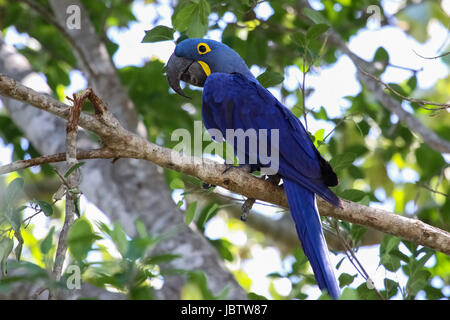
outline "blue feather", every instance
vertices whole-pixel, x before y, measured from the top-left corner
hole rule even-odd
[[[279,156],[279,167],[278,174],[282,177],[290,209],[303,249],[311,264],[319,287],[326,290],[336,300],[339,296],[339,289],[328,258],[327,249],[315,200],[315,194],[336,206],[342,207],[340,200],[328,187],[337,185],[337,178],[330,165],[322,157],[310,139],[305,129],[297,117],[283,105],[266,89],[261,86],[238,54],[226,45],[212,40],[200,39],[187,39],[177,45],[175,54],[197,61],[201,60],[209,65],[211,72],[204,85],[202,100],[202,115],[206,129],[219,129],[225,138],[227,129],[257,130],[264,129],[268,130],[269,143],[266,148],[270,150],[271,129],[279,129],[279,143],[274,146]],[[246,142],[244,157],[239,159],[240,164],[247,164],[248,159],[258,159],[259,166],[263,166],[258,149],[254,155]],[[212,49],[206,54],[197,53],[197,45],[204,42]],[[235,154],[239,151],[235,149]]]
[[[323,174],[320,159],[324,161],[312,142],[299,120],[268,91],[255,81],[240,74],[213,73],[208,78],[204,86],[202,112],[205,127],[219,129],[225,137],[226,129],[279,129],[279,174],[283,179],[285,190],[288,200],[291,213],[294,219],[299,237],[305,253],[309,260],[320,288],[328,290],[329,294],[336,300],[339,296],[339,291],[333,271],[329,263],[327,252],[327,247],[323,234],[314,196],[314,192],[334,205],[340,206],[340,201],[323,180]],[[241,164],[245,163],[244,159],[239,159]]]
[[[283,183],[291,213],[295,223],[297,232],[305,254],[307,256],[313,270],[317,282],[320,289],[326,289],[333,299],[339,299],[339,290],[334,273],[331,267],[328,256],[327,247],[322,230],[319,215],[316,204],[314,193],[306,189],[297,183],[285,178]]]

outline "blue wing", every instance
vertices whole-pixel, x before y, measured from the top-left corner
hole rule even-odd
[[[225,138],[228,129],[241,129],[245,131],[249,129],[267,129],[269,140],[267,151],[270,149],[270,129],[279,129],[279,142],[275,149],[279,154],[279,175],[283,178],[284,186],[290,208],[303,249],[311,264],[318,284],[321,289],[327,289],[330,295],[336,300],[339,296],[339,288],[328,258],[328,251],[324,237],[314,195],[314,192],[334,205],[340,205],[339,199],[329,190],[328,186],[337,184],[337,178],[329,164],[321,157],[299,120],[268,91],[256,82],[248,79],[240,74],[213,73],[208,77],[203,90],[203,96],[202,115],[206,129],[219,129]],[[257,152],[256,159],[260,160],[258,150],[251,151],[246,142],[244,159],[239,159],[241,164],[245,164],[252,152]]]
[[[269,143],[268,147],[270,151],[270,129],[279,129],[279,141],[278,148],[273,148],[279,152],[279,175],[288,178],[300,184],[336,206],[340,206],[340,201],[327,187],[337,185],[337,178],[330,166],[322,157],[313,144],[303,126],[295,115],[278,101],[272,94],[258,83],[254,82],[239,74],[213,73],[208,77],[204,87],[202,113],[204,124],[207,129],[215,128],[220,130],[225,137],[227,129],[240,129],[244,130],[253,129],[268,129]],[[239,159],[243,164],[243,159]]]

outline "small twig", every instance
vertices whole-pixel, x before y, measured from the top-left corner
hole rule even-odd
[[[342,234],[341,234],[339,226],[336,219],[330,220],[332,219],[328,218],[327,219],[329,223],[336,231],[337,236],[344,249],[344,252],[351,263],[355,268],[359,274],[363,277],[367,284],[370,281],[373,285],[373,282],[363,266],[362,265],[359,260],[356,256],[352,248],[348,244],[346,240]],[[386,300],[381,294],[374,285],[372,288],[381,300]]]
[[[339,121],[336,125],[323,139],[324,143],[326,140],[337,128],[339,126],[345,121],[349,119],[347,118],[351,118],[354,114],[350,114],[343,117],[343,118],[339,120]]]
[[[56,153],[58,154],[42,156],[26,160],[19,160],[6,165],[0,166],[0,175],[16,171],[27,168],[44,164],[66,161],[66,153]],[[117,157],[116,153],[112,150],[105,147],[105,148],[84,151],[78,150],[76,156],[78,160],[89,159],[111,159]]]
[[[437,189],[443,180],[444,176],[445,176],[445,172],[448,167],[450,167],[450,165],[446,165],[441,171],[437,182],[436,181],[435,189]]]
[[[449,196],[449,195],[436,190],[424,184],[425,183],[418,182],[417,184],[418,186],[430,191],[433,193],[441,195],[448,198]]]
[[[38,299],[38,298],[41,294],[47,290],[49,289],[45,287],[44,287],[42,288],[41,288],[37,290],[32,294],[31,298],[34,300]]]
[[[415,69],[407,67],[396,65],[389,63],[386,65],[393,68],[395,68],[399,69],[413,72],[415,74],[419,72],[423,71],[423,67],[419,69]]]
[[[450,51],[437,56],[431,57],[426,57],[419,54],[414,50],[412,51],[418,56],[424,59],[426,59],[431,60],[440,58],[446,56],[450,54]]]
[[[422,99],[418,99],[407,97],[403,95],[394,89],[389,85],[377,77],[369,73],[364,70],[359,66],[355,64],[360,72],[374,80],[389,90],[396,95],[404,100],[411,102],[420,104],[422,108],[428,110],[432,111],[443,110],[449,108],[450,108],[450,104],[441,103],[437,103],[428,101]],[[424,106],[426,105],[430,105],[437,106],[437,108],[429,108]]]

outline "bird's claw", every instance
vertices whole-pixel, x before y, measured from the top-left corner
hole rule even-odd
[[[216,186],[211,184],[205,183],[202,184],[202,189],[207,190],[211,188],[215,188]]]
[[[265,179],[266,180],[277,186],[279,186],[279,184],[281,180],[281,176],[278,174],[274,174],[276,175],[267,175]]]
[[[247,198],[243,205],[242,206],[242,210],[240,218],[241,221],[246,222],[248,215],[252,207],[256,200],[257,199],[251,198]]]
[[[225,164],[226,167],[225,170],[221,173],[224,174],[229,171],[229,170],[233,168],[237,168],[247,173],[253,172],[251,166],[246,164],[242,165],[235,166],[231,164]]]

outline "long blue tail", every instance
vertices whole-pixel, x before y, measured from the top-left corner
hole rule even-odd
[[[314,193],[308,190],[295,182],[291,181],[287,179],[283,179],[284,188],[287,196],[288,202],[292,216],[295,222],[297,232],[305,254],[309,260],[314,272],[316,280],[320,289],[326,289],[333,299],[338,299],[340,293],[334,273],[328,257],[328,249],[324,238]]]

